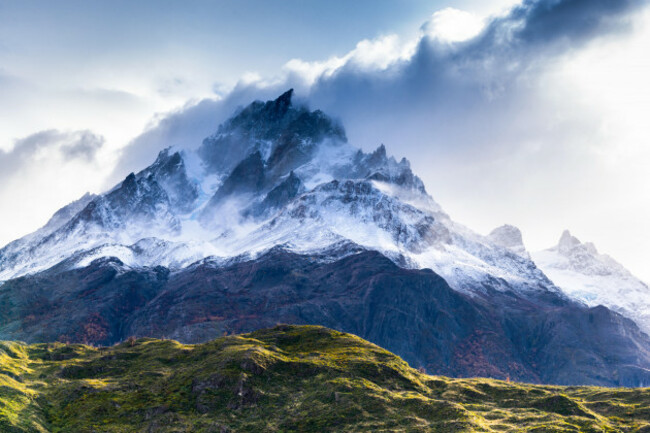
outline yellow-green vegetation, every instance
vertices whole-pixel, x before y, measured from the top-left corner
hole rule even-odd
[[[222,338],[201,345],[185,345],[169,340],[139,339],[104,348],[57,343],[28,345],[10,342],[0,343],[0,432],[413,432],[627,432],[650,433],[650,389],[612,389],[592,387],[561,387],[518,384],[486,379],[453,379],[425,375],[411,368],[397,356],[355,336],[313,326],[278,326],[272,329]]]

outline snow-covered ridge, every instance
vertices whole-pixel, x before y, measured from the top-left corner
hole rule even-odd
[[[524,252],[517,250],[517,230],[507,229],[490,236],[482,236],[454,222],[428,194],[421,180],[413,173],[407,160],[389,157],[384,145],[366,154],[348,142],[343,126],[323,113],[292,104],[292,90],[273,101],[252,103],[223,124],[198,147],[162,150],[151,166],[131,175],[101,196],[87,196],[59,212],[48,226],[0,250],[0,281],[56,267],[81,267],[103,257],[116,257],[129,267],[164,265],[174,270],[205,260],[220,263],[236,257],[251,257],[279,246],[286,249],[319,257],[349,254],[365,248],[382,252],[402,266],[432,269],[444,277],[452,287],[470,293],[484,293],[486,289],[529,291],[557,290]]]
[[[616,311],[634,320],[646,333],[650,334],[650,288],[608,255],[599,253],[592,243],[583,243],[565,230],[556,246],[532,254],[537,265],[564,291],[573,298],[578,299],[590,306],[603,305]]]

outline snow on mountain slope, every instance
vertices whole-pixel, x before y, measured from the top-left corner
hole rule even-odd
[[[569,295],[584,302],[590,306],[603,305],[616,311],[634,320],[646,333],[650,334],[650,288],[608,255],[600,254],[592,243],[582,243],[568,232],[564,231],[557,246],[531,254],[535,262],[551,279]]]
[[[273,101],[251,103],[223,124],[195,150],[183,149],[164,149],[153,164],[138,173],[133,173],[105,194],[85,197],[53,218],[54,223],[0,250],[0,281],[54,267],[69,268],[84,266],[101,257],[115,256],[132,267],[164,265],[172,269],[180,269],[203,259],[219,261],[235,257],[250,257],[278,246],[297,252],[346,255],[364,248],[382,252],[404,267],[431,268],[445,278],[453,288],[470,293],[485,293],[489,290],[558,291],[526,254],[511,248],[517,234],[507,230],[499,235],[482,236],[453,221],[427,193],[422,182],[411,170],[409,162],[389,157],[383,144],[371,153],[365,153],[348,143],[343,126],[318,110],[312,111],[292,103],[292,90]]]

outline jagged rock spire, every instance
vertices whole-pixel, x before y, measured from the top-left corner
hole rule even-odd
[[[577,246],[581,244],[580,240],[572,235],[569,230],[564,230],[561,236],[557,246],[558,250],[563,251],[568,251]]]

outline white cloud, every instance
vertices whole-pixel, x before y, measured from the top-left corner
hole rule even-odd
[[[45,130],[15,141],[11,151],[0,151],[0,203],[3,203],[3,211],[12,215],[12,224],[0,224],[0,239],[12,240],[18,234],[24,234],[45,223],[50,216],[42,209],[57,209],[78,198],[89,190],[96,191],[100,186],[103,178],[111,169],[97,160],[97,155],[103,151],[104,138],[86,130],[80,131]]]
[[[454,42],[464,41],[472,38],[478,35],[485,27],[485,19],[470,12],[460,10],[453,8],[446,8],[434,13],[431,18],[422,28],[426,35],[429,37],[443,41]]]
[[[345,55],[340,57],[332,57],[324,61],[307,62],[300,59],[293,59],[286,63],[283,69],[288,76],[298,78],[309,87],[318,79],[331,77],[345,65],[363,71],[382,71],[400,61],[406,61],[412,57],[415,51],[417,41],[402,42],[398,35],[388,35],[371,40],[367,39],[359,42],[356,47]]]
[[[590,120],[583,125],[586,136],[590,138],[589,147],[593,158],[588,175],[584,178],[585,185],[578,189],[571,185],[566,185],[572,196],[563,224],[581,234],[582,238],[595,241],[599,248],[621,261],[644,279],[650,281],[649,255],[647,247],[650,243],[650,228],[647,223],[650,218],[650,180],[648,176],[650,124],[647,120],[650,109],[650,87],[647,80],[650,75],[650,59],[647,55],[650,44],[650,11],[646,10],[635,17],[633,34],[607,40],[599,39],[580,52],[565,56],[544,82],[548,97],[553,99],[555,105],[569,106]],[[543,241],[531,235],[536,245],[541,246]]]

